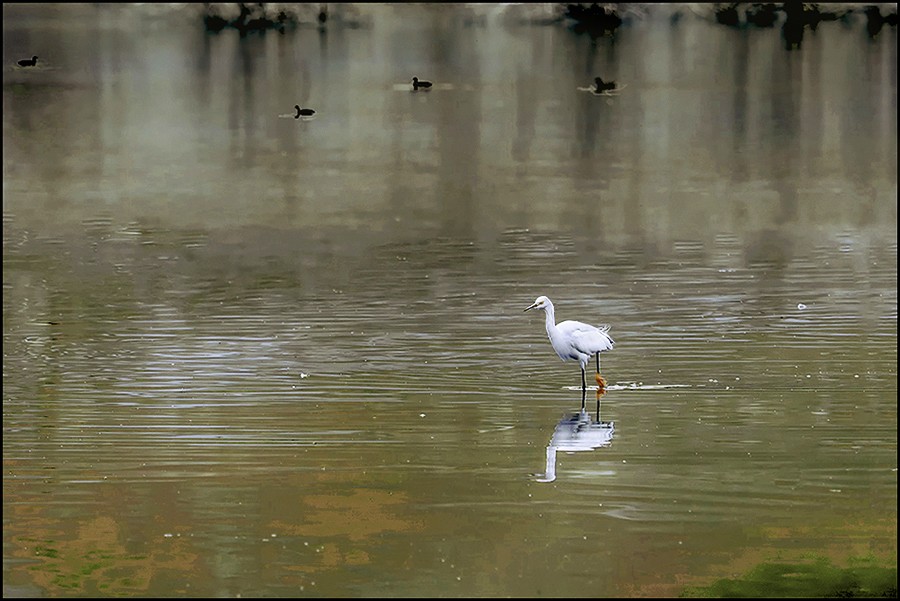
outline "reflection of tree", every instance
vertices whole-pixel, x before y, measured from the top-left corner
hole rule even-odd
[[[594,38],[606,35],[612,35],[623,21],[614,7],[608,5],[572,3],[566,5],[564,16],[571,21],[570,26],[575,33],[585,33]]]

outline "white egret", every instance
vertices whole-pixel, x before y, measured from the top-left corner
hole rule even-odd
[[[605,381],[600,374],[599,352],[613,350],[614,342],[608,334],[609,326],[605,325],[597,327],[581,322],[568,320],[555,324],[554,305],[547,296],[539,296],[532,305],[524,310],[539,309],[545,311],[546,330],[553,349],[563,361],[574,360],[578,361],[581,367],[583,402],[586,393],[585,370],[592,356],[596,356],[597,366],[596,380],[601,390],[605,388]]]

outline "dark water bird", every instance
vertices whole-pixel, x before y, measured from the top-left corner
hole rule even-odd
[[[295,105],[295,109],[298,113],[294,116],[295,120],[301,116],[313,116],[316,112],[315,110],[307,108],[302,108],[298,105]]]
[[[614,342],[608,334],[609,326],[603,325],[598,327],[577,321],[563,321],[557,324],[555,320],[554,305],[547,296],[539,296],[533,304],[524,310],[538,309],[545,311],[545,324],[547,333],[553,349],[563,361],[574,360],[578,361],[581,367],[583,399],[581,404],[584,405],[586,387],[585,376],[585,369],[593,356],[596,356],[597,364],[596,380],[600,390],[605,389],[606,383],[600,374],[599,359],[599,352],[613,350]]]
[[[595,93],[600,93],[606,91],[613,91],[618,87],[615,81],[604,82],[601,77],[595,77]]]
[[[23,67],[34,66],[36,65],[39,56],[34,56],[30,59],[23,59],[18,61],[18,65]]]
[[[416,77],[412,78],[413,89],[426,88],[426,89],[432,87],[432,82],[428,81],[421,81]]]

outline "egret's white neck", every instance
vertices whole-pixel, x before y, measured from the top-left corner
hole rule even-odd
[[[556,327],[555,320],[555,311],[554,307],[552,303],[548,303],[544,310],[545,314],[545,318],[546,330],[549,336]]]

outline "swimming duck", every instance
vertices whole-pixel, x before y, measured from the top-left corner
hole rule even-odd
[[[302,116],[313,116],[316,112],[315,110],[307,108],[302,108],[298,105],[295,105],[295,109],[297,113],[294,118],[296,119]]]
[[[601,77],[596,77],[595,80],[596,87],[594,91],[596,93],[600,93],[606,91],[611,91],[615,90],[617,86],[616,82],[612,81],[608,82],[604,82]]]
[[[416,77],[412,78],[413,89],[424,88],[429,88],[433,86],[432,82],[428,81],[421,81]]]
[[[23,59],[18,61],[18,65],[24,67],[31,66],[35,66],[37,62],[38,56],[34,56],[30,59]]]

